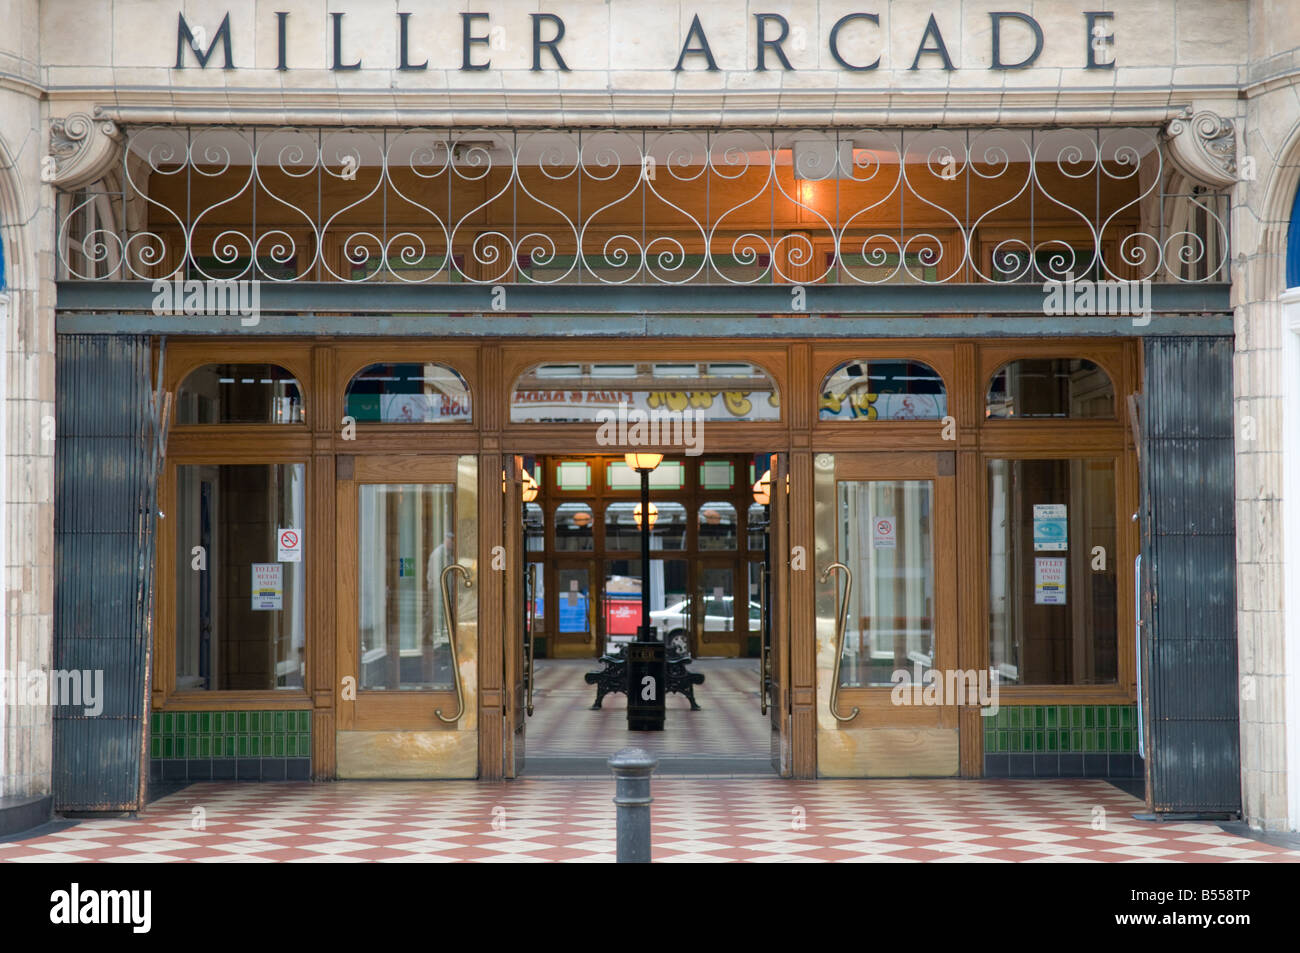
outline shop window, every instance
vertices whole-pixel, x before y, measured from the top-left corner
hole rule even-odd
[[[748,549],[752,552],[764,552],[766,548],[769,519],[767,507],[759,503],[750,503],[747,512]]]
[[[399,423],[466,423],[472,420],[471,393],[463,377],[452,368],[436,363],[393,363],[389,364],[371,364],[356,374],[348,384],[345,400],[345,413],[358,422]]]
[[[942,377],[928,365],[916,360],[872,359],[845,362],[836,367],[823,382],[819,405],[819,420],[869,421],[940,420],[948,414],[946,390]]]
[[[701,503],[698,513],[699,551],[735,551],[738,546],[737,512],[735,506],[728,502],[718,501]]]
[[[532,367],[517,380],[510,409],[512,423],[555,423],[594,422],[609,430],[609,445],[632,446],[662,444],[682,444],[699,447],[698,421],[779,421],[781,408],[775,383],[766,372],[752,364],[739,362],[667,362],[645,363],[608,362],[547,364]]]
[[[649,475],[649,484],[652,490],[680,490],[685,484],[686,468],[681,462],[664,460]],[[621,491],[640,490],[640,474],[627,465],[625,461],[613,461],[607,464],[606,477],[608,489]]]
[[[735,468],[732,462],[724,460],[710,460],[701,462],[699,466],[699,484],[701,489],[719,491],[729,490],[733,486],[735,477]]]
[[[686,547],[686,526],[687,512],[685,506],[679,503],[661,501],[651,503],[650,540],[650,550],[683,551]],[[605,513],[605,549],[614,550],[639,551],[641,543],[641,530],[639,521],[640,502],[621,501],[608,504]]]
[[[1098,365],[1089,360],[1073,358],[1019,359],[1004,365],[994,374],[986,396],[986,417],[994,419],[1033,418],[1113,419],[1115,415],[1115,394],[1110,378]]]
[[[826,255],[827,283],[856,282],[868,284],[911,284],[934,283],[940,281],[939,265],[946,254],[942,245],[932,245],[920,252],[909,252],[900,259],[898,252],[891,252],[880,246],[855,247],[851,236],[846,240],[839,258],[833,252]]]
[[[545,551],[545,534],[544,517],[542,507],[536,503],[525,503],[524,508],[524,525],[526,544],[526,551],[532,553],[540,553]]]
[[[1102,261],[1093,247],[1072,247],[1062,243],[1049,241],[1030,255],[1021,240],[1013,240],[995,247],[992,254],[992,272],[990,276],[994,281],[1031,283],[1079,281],[1098,281],[1105,277],[1102,273]]]
[[[417,256],[418,247],[414,245],[409,247],[410,254],[406,254],[407,248],[388,255],[382,267],[378,267],[380,258],[375,254],[362,261],[348,261],[348,280],[361,281],[373,278],[379,281],[394,281],[410,283],[437,282],[462,282],[463,256],[453,256],[449,263],[446,253],[439,253]]]
[[[988,463],[990,530],[989,620],[990,662],[1004,683],[1027,685],[1076,685],[1115,684],[1118,670],[1117,647],[1118,617],[1115,480],[1115,466],[1111,459],[995,459]]]
[[[177,425],[214,424],[290,424],[303,422],[302,398],[298,382],[288,370],[275,364],[231,364],[205,365],[189,373],[178,389],[175,414]]]
[[[580,492],[588,490],[591,485],[591,469],[590,464],[584,461],[564,461],[557,464],[555,485],[558,490],[571,492],[576,491]]]
[[[249,690],[302,689],[304,685],[306,600],[302,536],[306,513],[304,463],[250,465],[183,465],[176,467],[176,686],[178,690]]]
[[[263,278],[276,281],[291,281],[300,278],[297,253],[286,256],[258,255],[254,269],[250,255],[240,255],[229,261],[217,256],[197,256],[187,264],[185,275],[187,280],[214,280],[218,281],[241,280],[259,280]]]
[[[555,550],[567,552],[594,551],[593,518],[591,507],[584,503],[561,503],[555,510]]]

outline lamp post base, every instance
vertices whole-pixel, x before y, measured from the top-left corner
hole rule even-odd
[[[638,627],[637,641],[626,645],[628,691],[627,724],[630,731],[663,731],[665,718],[666,668],[665,644],[657,639],[654,627]]]

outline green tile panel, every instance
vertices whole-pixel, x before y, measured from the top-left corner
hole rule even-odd
[[[986,754],[1021,753],[1109,753],[1124,754],[1137,752],[1136,706],[1130,705],[1020,705],[1001,707],[996,715],[984,719],[984,749]]]
[[[150,749],[151,758],[311,757],[311,710],[152,712],[150,719],[151,734]]]

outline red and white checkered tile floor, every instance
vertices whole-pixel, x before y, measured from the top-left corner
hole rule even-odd
[[[789,782],[774,778],[748,779],[662,779],[654,782],[653,842],[656,861],[937,861],[960,862],[1005,861],[1300,861],[1300,852],[1226,833],[1213,824],[1138,822],[1130,816],[1142,803],[1100,780],[963,781],[919,780]],[[0,844],[0,861],[594,861],[614,860],[613,781],[591,780],[524,780],[501,784],[470,782],[383,782],[196,784],[152,803],[138,819],[82,820],[71,827]]]

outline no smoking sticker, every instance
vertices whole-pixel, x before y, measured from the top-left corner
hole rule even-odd
[[[881,517],[874,520],[873,527],[873,546],[877,549],[891,549],[896,548],[895,520],[890,517]]]
[[[302,562],[302,534],[300,530],[292,528],[281,528],[277,530],[278,554],[278,562]]]

